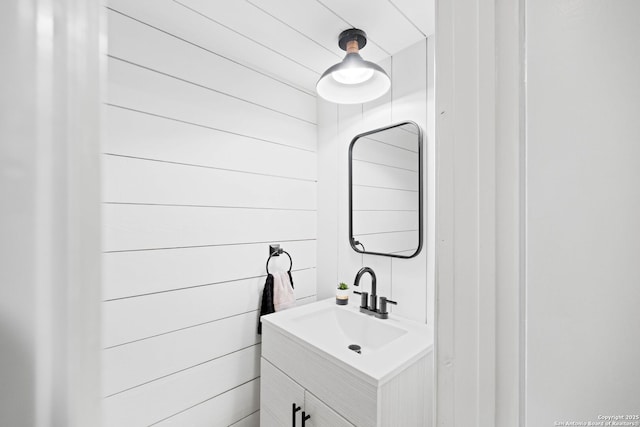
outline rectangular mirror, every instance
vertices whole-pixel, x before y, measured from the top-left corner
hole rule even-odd
[[[356,252],[402,258],[411,258],[417,255],[422,247],[422,132],[419,126],[410,120],[357,135],[352,141],[349,148],[349,229],[351,246]]]

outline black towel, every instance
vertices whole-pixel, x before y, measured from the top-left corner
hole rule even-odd
[[[262,330],[261,317],[267,314],[274,313],[275,309],[273,299],[274,279],[272,274],[268,274],[265,283],[262,294],[262,300],[260,310],[260,315],[258,325],[257,333],[261,334]]]
[[[262,330],[261,317],[267,314],[274,313],[275,309],[273,299],[274,279],[272,274],[268,274],[265,283],[263,290],[261,303],[259,320],[258,324],[257,333],[261,335]],[[292,288],[294,287],[293,282],[291,271],[288,271],[288,273]]]

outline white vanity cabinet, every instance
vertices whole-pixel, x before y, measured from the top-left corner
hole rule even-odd
[[[304,427],[431,427],[432,366],[433,362],[431,329],[422,324],[397,318],[380,320],[359,312],[358,307],[336,306],[334,301],[327,300],[264,316],[262,320],[261,399],[261,427],[302,426],[303,416],[311,416],[304,423]],[[362,346],[358,354],[348,348],[352,342]]]
[[[354,426],[313,395],[265,359],[261,359],[261,402],[260,427],[302,426],[309,427],[352,427]],[[308,418],[303,422],[303,416]]]

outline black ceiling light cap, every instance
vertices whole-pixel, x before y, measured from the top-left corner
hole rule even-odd
[[[339,34],[339,46],[342,50],[346,51],[348,42],[353,40],[357,40],[358,44],[358,49],[362,49],[367,43],[366,33],[362,30],[354,28],[345,30]]]

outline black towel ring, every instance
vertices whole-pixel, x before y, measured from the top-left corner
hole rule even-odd
[[[289,253],[285,251],[282,249],[278,249],[271,253],[266,263],[266,270],[267,274],[270,274],[268,267],[270,259],[274,256],[277,256],[283,253],[287,255],[289,258],[290,262],[290,266],[288,271],[291,272],[292,266],[292,259]]]

